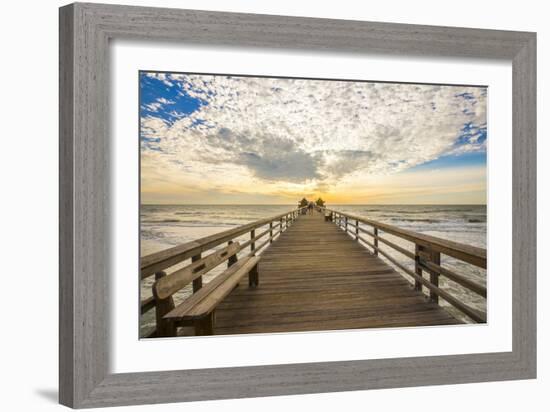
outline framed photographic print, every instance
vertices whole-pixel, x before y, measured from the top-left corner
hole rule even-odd
[[[60,9],[60,402],[75,408],[455,383],[534,378],[536,373],[535,215],[536,37],[531,33],[76,3]]]

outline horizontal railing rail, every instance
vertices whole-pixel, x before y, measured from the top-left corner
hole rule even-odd
[[[246,248],[250,249],[248,256],[254,256],[260,253],[294,222],[304,207],[277,215],[262,219],[202,238],[171,248],[142,257],[140,263],[140,277],[142,281],[154,275],[156,282],[167,275],[164,271],[190,259],[189,264],[178,271],[188,270],[195,271],[202,268],[194,268],[193,264],[203,258],[203,253],[210,251],[225,243],[231,245],[238,237],[250,232],[250,238],[244,242],[239,242],[234,253],[236,255]],[[154,295],[141,299],[139,312],[143,315],[154,309],[159,312]],[[202,270],[199,276],[192,276],[193,294],[202,288],[202,276],[209,272]],[[151,330],[145,337],[155,336],[156,330]],[[160,313],[157,313],[156,320],[158,326],[160,319]],[[256,230],[266,228],[256,235]],[[214,257],[216,252],[214,251],[208,255]]]
[[[439,296],[474,321],[480,323],[486,323],[486,313],[473,308],[461,301],[439,286],[439,276],[443,276],[450,280],[484,298],[488,297],[486,286],[476,282],[441,265],[441,254],[445,255],[480,268],[486,270],[487,266],[486,250],[481,248],[463,244],[428,235],[418,233],[363,217],[323,207],[318,207],[319,211],[325,214],[326,218],[354,237],[358,241],[371,248],[373,254],[382,256],[403,272],[413,278],[415,288],[420,291],[424,285],[429,291],[429,299],[437,304]],[[398,252],[414,261],[414,271],[408,268],[398,261],[379,245],[383,244]],[[382,232],[389,234],[413,243],[415,252],[408,250],[381,236]],[[423,276],[423,272],[429,273],[429,280]],[[370,226],[370,230],[360,225],[360,223]],[[372,240],[366,239],[362,234],[368,235]]]
[[[145,279],[157,272],[165,269],[202,252],[210,249],[260,227],[276,221],[281,225],[287,222],[291,215],[296,215],[303,207],[289,212],[259,220],[218,233],[177,246],[142,257],[140,262],[141,272],[141,279]]]

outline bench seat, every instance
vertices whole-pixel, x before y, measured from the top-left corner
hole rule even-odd
[[[249,274],[249,285],[254,287],[258,285],[258,271],[257,267],[260,257],[248,257],[239,260],[179,305],[165,315],[163,319],[181,324],[194,324],[197,335],[209,334],[213,334],[214,318],[213,313],[218,304],[235,288],[245,275]]]

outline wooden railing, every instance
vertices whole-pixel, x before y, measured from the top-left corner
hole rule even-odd
[[[140,275],[142,281],[154,275],[156,281],[162,279],[166,274],[165,270],[180,264],[190,259],[189,265],[184,267],[189,268],[193,263],[203,258],[203,253],[213,250],[218,246],[226,243],[230,245],[239,237],[250,232],[250,239],[236,246],[235,256],[244,249],[249,248],[248,256],[254,256],[261,253],[263,249],[271,243],[294,222],[304,208],[298,208],[288,212],[256,221],[199,239],[168,249],[142,257],[140,264]],[[154,309],[156,310],[156,324],[159,325],[165,310],[159,307],[153,295],[141,300],[140,309],[141,316]],[[209,272],[197,271],[197,276],[193,276],[192,284],[193,294],[202,288],[202,276]],[[156,335],[156,330],[151,330],[144,337],[152,337]],[[227,265],[234,263],[234,259],[230,257]],[[209,256],[217,253],[213,251]],[[255,232],[264,229],[259,233]]]
[[[487,265],[486,250],[481,248],[471,246],[399,228],[395,226],[375,221],[362,217],[326,208],[318,207],[319,212],[325,213],[325,218],[333,222],[360,242],[369,247],[374,255],[381,255],[400,270],[414,279],[414,287],[419,291],[424,285],[429,291],[429,299],[436,303],[442,298],[477,323],[486,323],[486,313],[469,306],[439,286],[439,276],[443,276],[463,287],[486,299],[487,295],[486,286],[477,283],[463,275],[441,265],[441,254],[446,255],[456,259],[486,270]],[[380,247],[382,243],[414,261],[414,271],[401,264],[385,250]],[[383,232],[414,243],[414,252],[408,250],[381,236]],[[424,272],[428,274],[428,279],[423,276]],[[368,225],[367,229],[360,224]],[[363,234],[368,236],[370,240],[366,239]]]

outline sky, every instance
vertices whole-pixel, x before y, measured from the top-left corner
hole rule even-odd
[[[321,197],[330,204],[486,204],[487,89],[483,87],[255,77],[146,72],[139,72],[140,102],[141,195],[143,204],[294,204],[303,197],[314,199]]]

